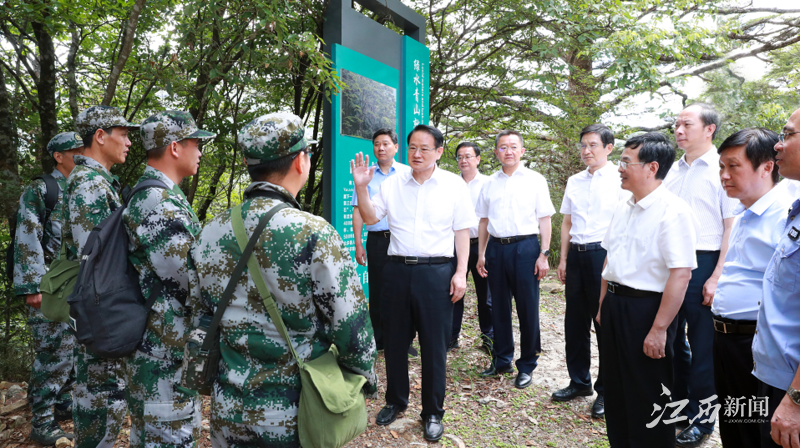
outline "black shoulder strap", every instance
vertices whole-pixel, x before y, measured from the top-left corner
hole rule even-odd
[[[290,207],[296,208],[293,202],[289,202],[290,196],[280,192],[272,190],[253,190],[245,195],[245,200],[249,200],[255,198],[268,198],[277,200],[286,203]]]
[[[52,175],[48,174],[42,174],[35,179],[41,179],[44,181],[46,188],[45,203],[45,207],[50,213],[54,209],[57,203],[60,192],[60,188],[57,181]]]
[[[225,289],[220,299],[216,312],[215,312],[202,347],[202,351],[209,351],[213,342],[216,338],[216,333],[223,315],[230,301],[239,279],[247,267],[247,263],[253,250],[265,228],[268,223],[275,214],[282,209],[290,206],[282,202],[271,209],[261,218],[239,259],[230,280]],[[239,209],[237,206],[234,210]]]
[[[168,189],[167,185],[163,182],[159,180],[155,179],[148,179],[143,181],[136,184],[135,186],[124,198],[125,205],[127,206],[128,203],[134,196],[138,192],[149,188],[153,188]]]

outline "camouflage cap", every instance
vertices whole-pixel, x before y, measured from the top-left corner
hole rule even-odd
[[[144,148],[148,151],[164,147],[173,141],[178,142],[185,139],[195,138],[202,139],[208,139],[216,137],[214,133],[198,129],[198,128],[191,114],[185,111],[180,111],[170,110],[153,115],[147,118],[141,125],[140,130]]]
[[[248,165],[255,165],[275,160],[305,149],[309,145],[317,142],[305,139],[305,129],[301,118],[291,113],[280,112],[265,115],[257,118],[245,125],[239,133],[239,145],[245,156]]]
[[[56,152],[63,152],[75,149],[82,148],[84,145],[81,136],[76,132],[69,131],[57,134],[47,145],[47,150],[51,156]]]
[[[108,106],[93,106],[80,112],[75,121],[79,134],[83,136],[89,133],[92,133],[98,129],[104,129],[112,127],[125,127],[133,129],[139,128],[139,125],[128,122],[117,108]]]

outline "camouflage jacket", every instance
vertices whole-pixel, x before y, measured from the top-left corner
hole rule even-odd
[[[246,189],[242,213],[247,234],[251,235],[260,218],[280,201],[269,198],[246,199],[253,190],[271,190],[283,193],[287,202],[296,207],[282,210],[273,217],[262,234],[254,252],[299,356],[306,360],[314,359],[327,351],[332,343],[338,347],[340,364],[367,378],[366,394],[377,392],[377,378],[373,368],[376,350],[365,297],[352,260],[339,234],[323,219],[299,210],[299,205],[285,189],[266,182],[256,182]],[[222,357],[219,376],[214,387],[212,413],[218,418],[247,425],[270,426],[296,418],[300,387],[299,369],[284,340],[271,320],[250,274],[246,271],[237,281],[238,285],[221,321],[220,328]],[[191,258],[196,268],[192,289],[193,324],[197,326],[203,314],[213,314],[241,254],[231,224],[230,211],[226,210],[205,226],[191,252]]]
[[[148,166],[138,182],[150,179],[160,180],[168,186],[169,190],[150,188],[139,192],[130,199],[123,218],[129,239],[130,260],[138,272],[143,295],[148,298],[155,290],[160,295],[155,300],[139,350],[161,359],[180,360],[183,356],[185,338],[190,325],[190,317],[184,307],[188,297],[189,269],[188,254],[194,240],[201,228],[198,219],[180,188],[162,172]]]
[[[119,196],[120,186],[118,178],[112,175],[98,162],[88,157],[76,154],[73,158],[76,164],[68,179],[63,198],[65,205],[63,216],[63,242],[68,260],[78,260],[85,244],[92,229],[110,215],[115,210],[123,204]]]
[[[39,292],[39,288],[42,278],[47,271],[47,267],[57,256],[60,249],[61,241],[62,195],[58,195],[58,200],[47,222],[41,222],[46,213],[45,203],[46,187],[44,180],[36,179],[25,189],[21,195],[17,217],[17,229],[15,241],[14,268],[14,295],[35,294]],[[63,193],[66,186],[66,179],[62,173],[56,169],[51,174],[57,182]],[[46,247],[41,246],[45,234],[49,239]]]

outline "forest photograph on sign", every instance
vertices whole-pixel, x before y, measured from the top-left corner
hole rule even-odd
[[[342,91],[341,112],[341,135],[367,139],[371,139],[374,132],[382,128],[396,129],[397,93],[396,89],[342,68],[340,77],[346,86]]]

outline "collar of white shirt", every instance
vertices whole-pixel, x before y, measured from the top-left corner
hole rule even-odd
[[[697,163],[698,161],[707,166],[713,167],[717,167],[719,160],[719,155],[717,154],[716,147],[712,145],[711,149],[709,150],[700,157],[696,159],[693,163]],[[680,159],[678,163],[683,167],[687,167],[691,166],[686,162],[686,155],[684,154]]]
[[[434,166],[433,172],[430,178],[421,184],[413,177],[413,168],[405,172],[398,174],[405,177],[400,178],[402,179],[401,183],[409,183],[413,182],[420,186],[424,184],[432,181],[432,183],[437,184],[439,183],[439,179],[444,175],[444,170],[437,167],[439,166]]]
[[[649,194],[637,202],[634,202],[634,198],[632,194],[627,203],[632,207],[637,205],[646,210],[656,202],[667,190],[662,181],[658,187]]]
[[[513,176],[525,176],[529,175],[534,172],[528,168],[520,160],[519,165],[515,171],[510,176],[506,174],[502,168],[497,172],[497,175],[500,176],[509,178]]]
[[[596,170],[594,174],[599,175],[602,177],[609,176],[618,175],[618,168],[615,164],[610,161],[606,161],[608,162],[600,169]],[[592,178],[593,174],[589,172],[588,168],[582,171],[585,178],[589,179]]]

